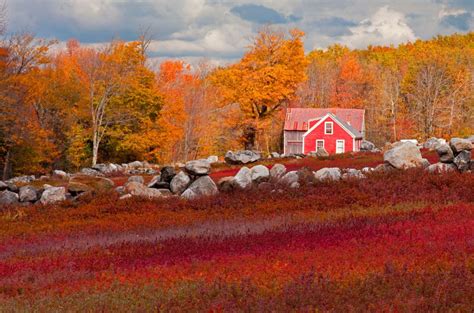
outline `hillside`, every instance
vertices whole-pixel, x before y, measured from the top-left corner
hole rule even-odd
[[[1,312],[20,311],[56,311],[66,307],[71,311],[255,311],[303,311],[317,309],[321,311],[472,311],[474,304],[472,289],[474,282],[474,192],[474,175],[467,173],[429,174],[419,168],[405,171],[371,173],[364,179],[351,179],[334,182],[328,181],[275,192],[254,189],[221,194],[188,201],[177,198],[117,200],[119,195],[111,193],[73,203],[10,209],[0,214],[0,308]],[[319,160],[314,158],[282,160],[289,169],[309,168],[313,170],[334,166],[359,168],[381,164],[382,155],[369,153]],[[236,173],[240,167],[219,165],[213,168],[211,175],[215,180]],[[423,155],[432,161],[437,158],[434,153],[425,151]],[[114,177],[117,184],[126,180],[122,177]],[[270,168],[276,161],[264,161]]]

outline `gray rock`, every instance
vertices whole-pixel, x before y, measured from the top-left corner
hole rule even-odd
[[[141,176],[131,176],[128,178],[128,182],[137,182],[141,184],[144,184],[144,178]]]
[[[166,166],[161,169],[161,182],[163,182],[170,183],[176,174],[175,168],[170,166]]]
[[[261,156],[259,152],[248,150],[244,150],[233,153],[235,152],[229,151],[225,154],[225,159],[226,163],[231,164],[246,164],[256,162],[260,160]]]
[[[345,169],[343,174],[341,178],[344,180],[351,179],[363,179],[367,177],[362,173],[362,171],[361,170],[353,169]]]
[[[35,176],[31,175],[28,176],[24,175],[26,176],[21,176],[10,179],[6,181],[7,183],[18,184],[27,184],[35,180]]]
[[[84,168],[82,169],[81,169],[80,173],[87,176],[103,176],[105,175],[96,170],[91,168]]]
[[[92,192],[93,190],[93,188],[83,183],[77,182],[78,181],[73,181],[69,183],[67,189],[69,193],[73,196],[77,196],[84,193]]]
[[[266,181],[268,181],[268,180],[270,176],[270,172],[268,168],[266,166],[262,165],[258,165],[251,168],[251,177],[252,181],[258,183]]]
[[[45,205],[46,204],[51,204],[64,201],[66,200],[66,189],[63,187],[50,187],[45,189],[41,197],[40,202]]]
[[[329,154],[325,148],[320,148],[315,152],[315,156],[319,158],[325,158],[329,157]]]
[[[121,169],[120,168],[118,165],[114,164],[108,164],[100,163],[102,164],[97,164],[94,166],[92,168],[104,174],[110,174],[116,172],[117,172]]]
[[[374,171],[374,168],[370,167],[365,167],[361,169],[361,172],[364,174],[368,174]]]
[[[284,175],[281,177],[280,182],[283,185],[287,185],[285,186],[291,187],[292,184],[296,182],[297,183],[299,179],[299,176],[297,171],[291,171],[289,172],[288,172]]]
[[[115,188],[115,191],[121,195],[125,194],[126,193],[126,189],[125,186],[119,186]]]
[[[469,170],[470,170],[471,155],[471,151],[468,151],[464,150],[460,152],[459,152],[455,158],[454,159],[454,163],[460,172],[465,172]]]
[[[19,202],[19,197],[17,193],[12,192],[8,190],[5,190],[0,192],[0,205],[11,205],[18,204]]]
[[[141,162],[139,161],[135,161],[127,164],[127,168],[135,168],[135,169],[139,168],[143,168],[144,166],[145,165]]]
[[[57,177],[61,179],[65,179],[63,180],[69,179],[69,175],[64,171],[60,170],[54,170],[53,172],[53,176]]]
[[[7,190],[17,193],[19,192],[19,187],[14,183],[8,181],[6,182],[7,186]]]
[[[189,189],[185,190],[181,195],[181,197],[185,199],[190,200],[198,198],[198,196],[193,190]]]
[[[466,140],[470,141],[472,145],[473,144],[474,146],[474,135],[467,137]]]
[[[281,164],[274,164],[270,170],[270,178],[276,180],[278,180],[286,174],[287,170],[285,166]]]
[[[418,167],[422,166],[423,160],[420,150],[414,143],[408,141],[406,142],[401,142],[397,143],[389,150],[384,153],[384,161],[389,164],[398,169],[406,169],[411,168]]]
[[[172,193],[180,195],[181,194],[187,189],[191,182],[191,178],[184,172],[182,171],[176,175],[172,180],[170,184],[170,188]]]
[[[154,176],[148,184],[147,186],[150,188],[156,188],[155,185],[161,181],[161,175],[157,175],[155,176]]]
[[[234,182],[235,186],[241,189],[246,189],[251,187],[252,185],[252,180],[251,171],[250,169],[246,167],[242,167],[239,171],[235,176],[234,178]]]
[[[372,151],[377,148],[376,147],[375,144],[367,140],[363,140],[361,143],[360,151]]]
[[[431,164],[428,159],[424,158],[423,157],[421,165],[424,169],[430,166]]]
[[[426,171],[433,174],[438,173],[442,173],[453,172],[457,171],[457,167],[453,164],[443,163],[439,162],[431,165],[424,170]]]
[[[235,180],[233,176],[227,176],[229,177],[224,177],[219,180],[217,186],[218,184],[218,189],[223,192],[229,192],[233,191],[236,187],[235,182]]]
[[[373,171],[379,173],[388,173],[393,171],[396,170],[392,165],[385,163],[384,163],[375,167]]]
[[[0,182],[0,191],[2,191],[8,189],[8,186],[5,182],[1,181]]]
[[[158,189],[158,190],[161,194],[161,196],[167,198],[165,197],[169,197],[173,196],[173,193],[168,189]]]
[[[336,181],[340,180],[342,176],[342,171],[338,168],[323,168],[313,173],[316,180],[321,181]]]
[[[423,148],[428,149],[432,151],[437,149],[439,145],[446,144],[446,141],[443,139],[439,139],[434,137],[430,137],[423,145]]]
[[[34,187],[30,186],[24,186],[19,189],[19,198],[20,202],[34,202],[38,200],[38,193],[36,189]]]
[[[217,163],[219,160],[218,156],[209,156],[207,159],[207,161],[211,164]]]
[[[187,198],[191,195],[193,197],[210,196],[215,195],[218,193],[218,189],[216,185],[212,179],[208,176],[201,176],[190,185],[186,191],[182,194],[182,197]],[[193,193],[191,193],[187,191],[191,191]],[[183,196],[186,192],[187,194]]]
[[[454,154],[451,148],[448,144],[441,144],[437,146],[436,151],[439,157],[440,162],[445,163],[452,163],[454,160]]]
[[[187,162],[185,165],[185,169],[189,174],[197,176],[207,175],[210,173],[211,169],[211,164],[208,160],[204,159],[199,159],[201,160],[196,160]]]
[[[270,154],[271,158],[279,158],[282,156],[280,154],[276,152],[273,152]]]
[[[290,186],[291,189],[296,189],[300,188],[300,183],[298,182],[293,182]]]
[[[470,140],[459,138],[452,138],[450,141],[450,146],[453,151],[455,156],[461,152],[462,151],[471,151],[473,147],[473,146]]]
[[[154,188],[149,188],[142,184],[138,182],[132,182],[127,182],[125,185],[125,191],[133,196],[146,198],[151,199],[157,198],[161,197],[161,194],[159,190]]]

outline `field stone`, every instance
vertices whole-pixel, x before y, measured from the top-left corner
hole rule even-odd
[[[293,183],[298,182],[299,178],[298,172],[296,171],[292,171],[288,172],[284,175],[281,177],[280,182],[282,184],[290,187]]]
[[[241,189],[246,189],[251,187],[252,185],[252,180],[251,171],[250,169],[246,167],[242,167],[239,171],[235,176],[234,178],[234,182],[235,186]]]
[[[420,150],[414,143],[410,142],[399,142],[391,146],[393,147],[384,153],[384,162],[389,164],[398,169],[406,169],[411,168],[418,167],[422,165],[422,156]]]
[[[2,191],[8,189],[8,186],[5,182],[1,181],[0,182],[0,191]]]
[[[46,187],[41,197],[40,202],[43,204],[51,204],[63,201],[67,200],[66,199],[66,188],[64,187],[48,187],[47,189]]]
[[[198,197],[203,196],[210,196],[214,195],[218,193],[218,189],[216,185],[212,179],[208,176],[201,176],[191,184],[188,188],[183,194],[187,192],[189,189],[195,195],[192,195]]]
[[[270,170],[270,177],[273,179],[279,179],[285,175],[287,171],[286,167],[282,164],[274,164]]]
[[[197,198],[198,198],[198,197],[194,191],[189,189],[185,190],[181,195],[181,197],[185,199],[190,200]]]
[[[161,174],[160,172],[161,178],[161,182],[163,182],[170,183],[176,174],[175,168],[170,166],[166,166],[161,169]]]
[[[465,172],[469,170],[470,170],[471,156],[471,151],[468,151],[464,150],[460,152],[459,153],[454,159],[454,163],[457,167],[460,172]]]
[[[173,196],[173,193],[168,189],[158,189],[158,190],[161,194],[162,197],[169,197]]]
[[[137,182],[141,184],[144,184],[144,178],[141,176],[131,176],[129,177],[127,182]]]
[[[423,143],[423,148],[428,149],[432,151],[437,149],[439,145],[446,144],[446,141],[443,139],[439,139],[435,137],[432,137],[425,141],[424,145]]]
[[[127,192],[133,196],[141,197],[150,199],[157,198],[161,197],[161,193],[158,189],[150,188],[138,182],[136,182],[132,181],[125,184],[125,188],[126,192]]]
[[[340,180],[342,176],[342,171],[338,168],[322,168],[314,173],[314,177],[319,181],[328,181],[326,180],[335,181]]]
[[[257,182],[258,183],[263,182],[268,180],[270,176],[270,172],[268,168],[266,166],[262,165],[258,165],[251,168],[251,178],[253,182]]]
[[[233,176],[227,176],[229,177],[224,177],[219,180],[217,184],[218,185],[218,189],[223,192],[230,192],[234,190],[235,188],[235,180]]]
[[[214,156],[209,156],[207,159],[207,160],[210,164],[217,163],[219,160],[218,156],[212,155]]]
[[[105,175],[96,170],[91,168],[82,168],[80,172],[82,174],[88,176],[103,176]]]
[[[428,159],[424,158],[423,157],[421,164],[422,168],[424,168],[424,169],[430,166],[431,164]]]
[[[68,192],[72,194],[74,196],[88,192],[92,192],[93,190],[93,188],[83,183],[77,182],[78,181],[73,181],[69,183],[67,188]]]
[[[255,162],[260,161],[261,157],[260,153],[254,151],[248,150],[244,150],[242,151],[238,151],[234,153],[233,151],[228,151],[225,155],[225,162],[229,164],[246,164]]]
[[[450,146],[453,151],[455,156],[461,152],[462,151],[471,151],[473,147],[473,146],[470,140],[459,138],[452,138],[450,141]]]
[[[372,151],[376,148],[375,144],[367,140],[363,140],[361,143],[360,150],[363,151]]]
[[[439,161],[443,163],[452,163],[454,160],[454,154],[451,148],[448,144],[442,144],[437,146],[436,151],[439,157]]]
[[[438,173],[442,173],[453,172],[457,171],[457,168],[454,164],[450,163],[443,163],[440,162],[433,164],[426,168],[425,170],[429,173],[433,174]]]
[[[170,188],[172,193],[181,195],[187,188],[190,184],[191,182],[191,178],[184,172],[182,171],[175,176],[174,176],[170,184]]]
[[[0,192],[0,205],[11,205],[18,204],[19,202],[19,198],[18,194],[8,190],[5,190]]]
[[[150,188],[155,188],[155,185],[161,181],[161,175],[155,175],[150,181],[147,186]]]
[[[325,158],[329,157],[329,154],[325,148],[320,148],[315,152],[315,156],[319,158]]]
[[[34,202],[38,200],[38,193],[36,189],[34,187],[30,186],[24,186],[19,189],[19,198],[20,202]]]
[[[374,170],[374,168],[370,167],[365,167],[361,169],[361,172],[364,174],[368,174],[373,172]]]
[[[69,176],[65,171],[59,170],[54,170],[53,172],[53,176],[57,177],[61,179],[65,179],[64,180],[69,178]]]
[[[290,186],[291,189],[297,189],[301,187],[299,186],[301,186],[299,182],[293,182]]]
[[[197,176],[207,175],[210,173],[211,169],[211,164],[208,160],[204,159],[199,159],[201,160],[196,160],[190,161],[185,164],[185,169],[189,174]]]
[[[346,169],[344,175],[343,173],[341,178],[344,180],[349,179],[363,179],[367,177],[362,173],[362,171],[361,170],[353,169]]]

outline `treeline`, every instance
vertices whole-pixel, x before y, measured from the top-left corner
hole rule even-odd
[[[100,162],[124,162],[139,160],[161,163],[181,161],[215,154],[222,155],[226,150],[247,147],[265,151],[280,150],[284,108],[290,106],[317,107],[350,107],[366,109],[368,138],[380,144],[405,137],[424,138],[431,136],[461,136],[473,133],[474,117],[473,86],[474,34],[455,35],[393,47],[370,47],[366,50],[352,50],[338,45],[304,55],[303,33],[295,29],[287,33],[264,28],[256,37],[241,60],[227,67],[215,68],[204,62],[193,67],[181,61],[164,61],[157,70],[146,55],[150,40],[145,34],[133,42],[114,41],[104,47],[81,46],[79,42],[71,39],[64,48],[59,48],[56,42],[37,38],[30,34],[16,34],[3,39],[0,44],[0,164],[3,178],[23,173],[44,173],[56,168],[72,170]]]

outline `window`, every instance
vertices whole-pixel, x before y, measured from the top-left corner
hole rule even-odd
[[[316,140],[316,151],[319,151],[320,149],[324,149],[324,140]]]
[[[343,140],[337,140],[336,143],[336,152],[337,154],[341,153],[344,153],[345,151],[345,141]]]
[[[325,122],[325,134],[329,134],[332,135],[333,133],[333,122]]]

